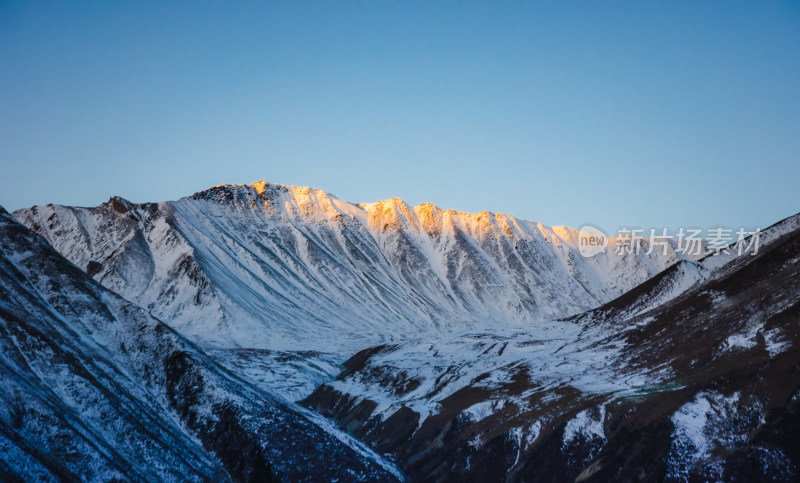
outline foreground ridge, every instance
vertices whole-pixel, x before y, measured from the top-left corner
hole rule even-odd
[[[241,380],[217,364],[199,348],[137,306],[100,286],[0,208],[0,272],[0,343],[3,347],[0,369],[0,480],[25,479],[243,481],[301,480],[335,478],[391,481],[403,477],[392,465],[329,425],[325,426],[308,419],[308,412],[282,401]]]

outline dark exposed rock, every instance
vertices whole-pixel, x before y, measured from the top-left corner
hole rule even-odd
[[[103,266],[102,264],[96,261],[92,260],[87,264],[86,271],[89,276],[92,277],[97,274],[102,270]]]
[[[127,205],[127,201],[123,200],[118,197],[112,197],[109,201],[112,207],[117,213],[122,214],[126,214],[130,211]]]

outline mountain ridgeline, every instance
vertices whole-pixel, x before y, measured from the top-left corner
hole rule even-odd
[[[0,479],[259,481],[418,481],[429,482],[644,481],[798,481],[800,470],[800,214],[764,229],[757,255],[731,252],[687,259],[674,246],[616,254],[614,238],[606,251],[590,258],[580,255],[577,231],[486,212],[470,214],[424,204],[412,207],[398,199],[362,204],[348,203],[320,190],[262,183],[221,185],[175,201],[137,204],[116,197],[97,207],[36,206],[9,214],[0,209],[0,345],[4,346],[0,366]]]
[[[195,341],[209,346],[293,350],[357,350],[368,345],[394,340],[413,332],[528,323],[577,314],[609,301],[670,266],[678,259],[673,249],[618,255],[612,250],[592,258],[583,258],[577,250],[577,231],[562,227],[552,228],[499,213],[468,214],[425,204],[412,207],[397,198],[370,204],[350,204],[320,190],[259,183],[251,185],[222,185],[173,202],[133,204],[116,197],[95,209],[47,205],[16,211],[14,216],[53,245],[62,254],[108,288],[152,312]]]

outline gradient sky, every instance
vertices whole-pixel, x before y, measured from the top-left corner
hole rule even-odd
[[[456,210],[503,212],[551,225],[592,223],[610,232],[621,226],[765,226],[800,210],[800,2],[781,2],[419,2],[270,2],[266,3],[196,2],[31,2],[0,0],[0,203],[9,210],[42,203],[96,205],[116,194],[136,202],[175,199],[220,183],[250,183],[258,180],[321,188],[349,201],[366,202],[398,196],[413,204],[427,201]]]

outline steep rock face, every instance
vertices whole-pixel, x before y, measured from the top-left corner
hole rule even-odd
[[[286,480],[360,479],[386,481],[401,477],[394,468],[363,446],[300,407],[289,406],[233,376],[186,339],[138,307],[102,287],[0,208],[0,437],[0,480],[110,480],[269,481],[275,476]],[[114,204],[110,207],[118,212],[126,206]]]
[[[13,216],[48,240],[62,254],[107,287],[151,311],[200,343],[221,348],[237,347],[276,350],[352,352],[377,343],[403,339],[421,331],[518,324],[573,315],[607,302],[678,261],[674,251],[617,255],[612,250],[592,258],[582,258],[577,249],[577,232],[567,228],[552,228],[499,213],[468,214],[425,204],[413,208],[399,199],[359,205],[348,203],[320,190],[258,183],[251,185],[222,185],[173,202],[137,205],[115,198],[97,208],[76,208],[48,205],[17,211]]]
[[[339,424],[397,461],[413,479],[421,481],[708,480],[763,478],[790,480],[800,477],[800,440],[796,434],[800,396],[800,214],[766,229],[758,256],[719,256],[697,261],[683,261],[605,305],[575,317],[549,322],[457,332],[445,337],[416,339],[365,349],[344,363],[345,370],[332,382],[324,383],[303,404],[337,420]]]

